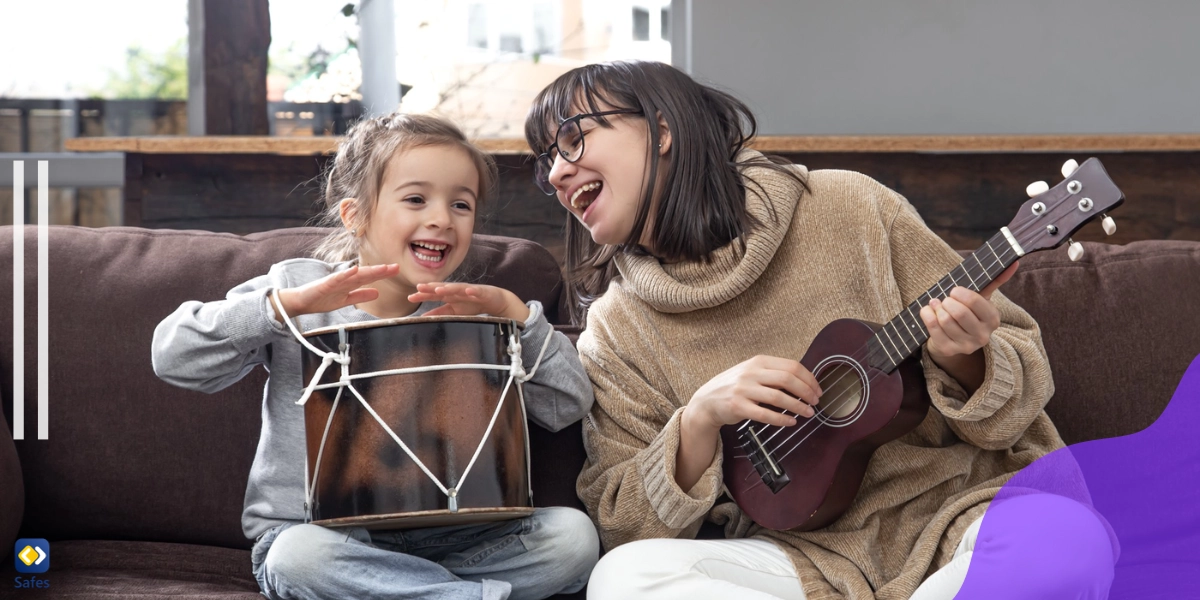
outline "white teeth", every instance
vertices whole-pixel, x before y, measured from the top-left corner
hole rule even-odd
[[[434,262],[439,262],[443,260],[444,256],[442,252],[448,248],[448,244],[441,244],[429,242],[417,241],[411,243],[415,255],[422,260]],[[431,254],[420,251],[421,249],[426,249],[438,252],[438,254]]]
[[[413,242],[413,246],[414,245],[426,248],[433,250],[440,251],[445,250],[448,246],[445,244],[439,244],[417,241],[419,242]]]
[[[427,261],[439,262],[444,258],[441,256],[433,256],[424,254],[418,251],[415,251],[415,254],[420,258]]]
[[[570,202],[571,206],[577,209],[582,207],[578,201],[580,195],[584,192],[595,190],[601,188],[602,184],[598,182],[591,182],[579,187],[572,195]]]

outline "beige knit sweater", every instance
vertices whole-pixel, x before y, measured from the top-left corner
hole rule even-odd
[[[751,234],[743,252],[735,242],[715,252],[711,261],[664,264],[649,256],[618,255],[620,276],[591,308],[578,347],[597,399],[583,427],[588,460],[576,484],[607,549],[643,538],[694,538],[704,517],[725,526],[726,537],[756,536],[772,540],[790,555],[808,598],[907,599],[926,577],[948,562],[963,533],[1012,474],[1063,443],[1043,408],[1054,390],[1037,323],[998,292],[992,298],[1003,320],[985,350],[986,380],[971,396],[924,354],[922,362],[933,407],[920,427],[875,452],[854,505],[838,520],[824,529],[803,533],[769,531],[754,524],[723,494],[721,451],[692,490],[681,490],[674,479],[681,409],[701,385],[728,368],[757,354],[799,358],[826,323],[846,317],[885,323],[959,263],[959,256],[927,228],[907,200],[864,175],[841,171],[808,171],[797,166],[812,190],[806,193],[784,176],[759,168],[745,172],[766,189],[768,201],[748,191],[748,208],[768,225]],[[770,202],[778,220],[772,221],[766,202]]]

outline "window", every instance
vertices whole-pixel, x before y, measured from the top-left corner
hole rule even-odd
[[[633,26],[633,41],[649,41],[650,38],[649,33],[650,28],[649,21],[649,10],[639,7],[632,8]]]
[[[668,6],[661,9],[661,17],[660,21],[661,27],[661,39],[665,41],[670,41],[669,16],[670,11]]]
[[[468,7],[468,46],[478,48],[486,49],[488,45],[488,35],[486,13],[486,6],[483,4],[473,4]]]
[[[534,40],[534,52],[541,54],[553,53],[556,42],[556,34],[554,6],[547,2],[538,2],[533,8]]]
[[[501,52],[506,52],[519,53],[523,52],[522,37],[518,34],[507,33],[499,35],[499,48]]]

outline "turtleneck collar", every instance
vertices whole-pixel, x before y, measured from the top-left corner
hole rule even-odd
[[[653,256],[618,253],[613,259],[623,280],[621,285],[657,310],[666,313],[681,313],[718,306],[736,297],[752,285],[767,268],[788,231],[801,194],[795,182],[781,173],[762,167],[752,167],[743,171],[743,176],[758,183],[746,185],[747,212],[763,224],[745,236],[745,247],[736,240],[712,252],[708,261],[687,261],[665,265]],[[803,166],[793,165],[793,169],[803,178],[807,178],[807,171]],[[759,153],[747,150],[738,158],[745,159]],[[765,198],[758,193],[758,185],[766,194]]]

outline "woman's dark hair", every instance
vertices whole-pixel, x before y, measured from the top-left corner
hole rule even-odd
[[[648,133],[648,155],[653,157],[660,142],[658,117],[664,119],[672,137],[671,148],[660,201],[652,207],[654,184],[658,176],[658,160],[652,160],[630,237],[617,247],[596,244],[584,226],[568,215],[566,251],[566,273],[572,321],[582,326],[587,307],[605,291],[610,281],[618,274],[611,259],[616,252],[645,253],[638,243],[648,222],[671,225],[653,227],[650,245],[656,257],[670,261],[707,260],[711,252],[736,240],[744,242],[745,235],[761,224],[747,211],[745,197],[747,181],[765,195],[755,181],[744,178],[742,171],[748,167],[764,167],[787,175],[806,188],[804,181],[779,158],[756,155],[739,159],[739,154],[756,133],[757,123],[746,105],[729,94],[699,83],[670,65],[656,62],[634,61],[585,65],[565,73],[538,94],[525,121],[525,138],[536,156],[546,151],[554,142],[559,122],[580,112],[597,112],[613,109],[638,109],[645,120]],[[595,118],[601,127],[613,127],[604,116]]]

